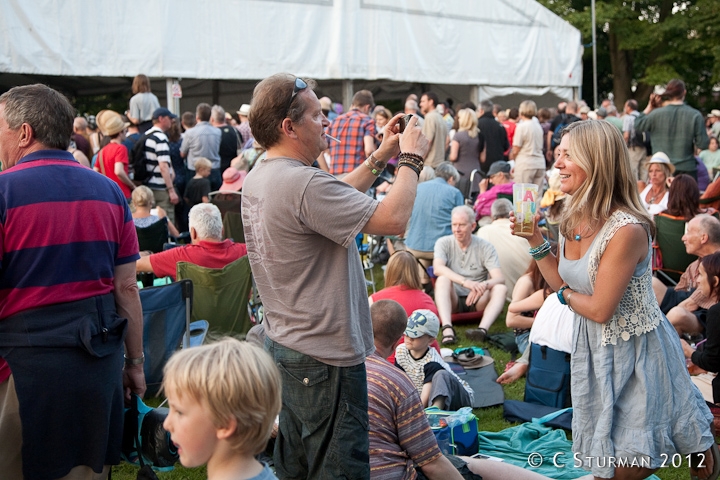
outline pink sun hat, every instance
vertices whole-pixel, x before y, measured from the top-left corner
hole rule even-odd
[[[247,171],[240,171],[232,167],[228,167],[223,173],[223,182],[220,188],[220,191],[240,191],[242,188],[244,180],[247,175]]]

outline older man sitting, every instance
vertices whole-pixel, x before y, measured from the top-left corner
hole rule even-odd
[[[499,258],[502,273],[505,279],[505,284],[507,288],[507,300],[511,301],[512,293],[519,277],[525,274],[530,264],[532,258],[528,252],[530,247],[526,239],[512,234],[510,228],[509,214],[513,211],[513,205],[509,200],[502,198],[493,202],[491,209],[492,223],[482,227],[477,231],[477,236],[489,242],[494,246]]]
[[[489,329],[503,309],[507,292],[497,253],[492,244],[472,234],[474,223],[474,212],[469,206],[460,206],[453,209],[451,219],[452,234],[438,239],[435,245],[433,267],[437,279],[435,287],[435,300],[442,325],[443,335],[442,344],[456,343],[455,331],[452,326],[451,315],[454,312],[484,311],[479,327],[466,330],[466,336],[473,341],[483,341]]]
[[[141,258],[136,263],[136,272],[151,272],[158,277],[171,276],[175,281],[176,275],[176,266],[178,262],[188,262],[206,268],[222,268],[247,254],[247,249],[245,243],[235,243],[228,239],[222,240],[223,231],[221,213],[214,204],[202,203],[191,208],[189,216],[189,227],[192,244],[149,255],[141,254]]]

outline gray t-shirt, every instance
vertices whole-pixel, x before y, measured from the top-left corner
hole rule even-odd
[[[156,109],[161,108],[157,97],[152,92],[144,92],[136,94],[131,98],[129,103],[130,109],[130,116],[137,119],[141,122],[143,122],[151,120],[153,114]]]
[[[471,243],[464,253],[453,235],[448,235],[437,240],[434,251],[434,258],[444,260],[448,268],[468,279],[481,282],[488,279],[489,270],[500,268],[500,263],[495,249],[491,243],[472,234]],[[454,284],[457,296],[467,296],[469,292],[467,288]]]
[[[364,362],[366,356],[374,351],[373,336],[364,274],[355,239],[376,209],[378,202],[325,172],[290,158],[270,158],[257,165],[248,175],[243,186],[242,214],[249,260],[265,311],[265,326],[268,337],[278,343],[330,365],[341,367],[354,366]]]

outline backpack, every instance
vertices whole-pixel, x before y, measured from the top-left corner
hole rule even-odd
[[[561,120],[560,122],[553,132],[551,139],[551,147],[554,151],[554,148],[560,143],[561,139],[561,133],[564,128],[569,125],[568,118],[566,114],[561,114]]]
[[[628,143],[628,147],[644,147],[646,144],[646,138],[644,132],[636,130],[633,125],[634,136],[629,139]],[[638,111],[634,111],[629,114],[634,117],[634,121],[638,119],[639,113]]]
[[[151,177],[150,172],[147,171],[147,161],[145,149],[146,140],[151,137],[153,133],[148,134],[146,133],[134,143],[131,153],[131,157],[129,160],[129,166],[134,175],[133,178],[136,184],[141,184]]]

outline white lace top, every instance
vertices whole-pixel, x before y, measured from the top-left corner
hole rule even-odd
[[[619,338],[626,342],[632,335],[640,335],[657,328],[662,318],[662,314],[652,288],[652,270],[649,264],[652,249],[649,240],[650,234],[645,226],[648,236],[649,251],[647,260],[648,264],[643,273],[638,276],[633,276],[613,316],[607,323],[603,324],[602,347],[609,344],[616,345]],[[625,212],[619,210],[613,213],[600,232],[598,241],[594,245],[590,253],[588,268],[591,284],[594,289],[599,263],[607,245],[619,228],[629,224],[637,224],[641,223],[637,218]]]

